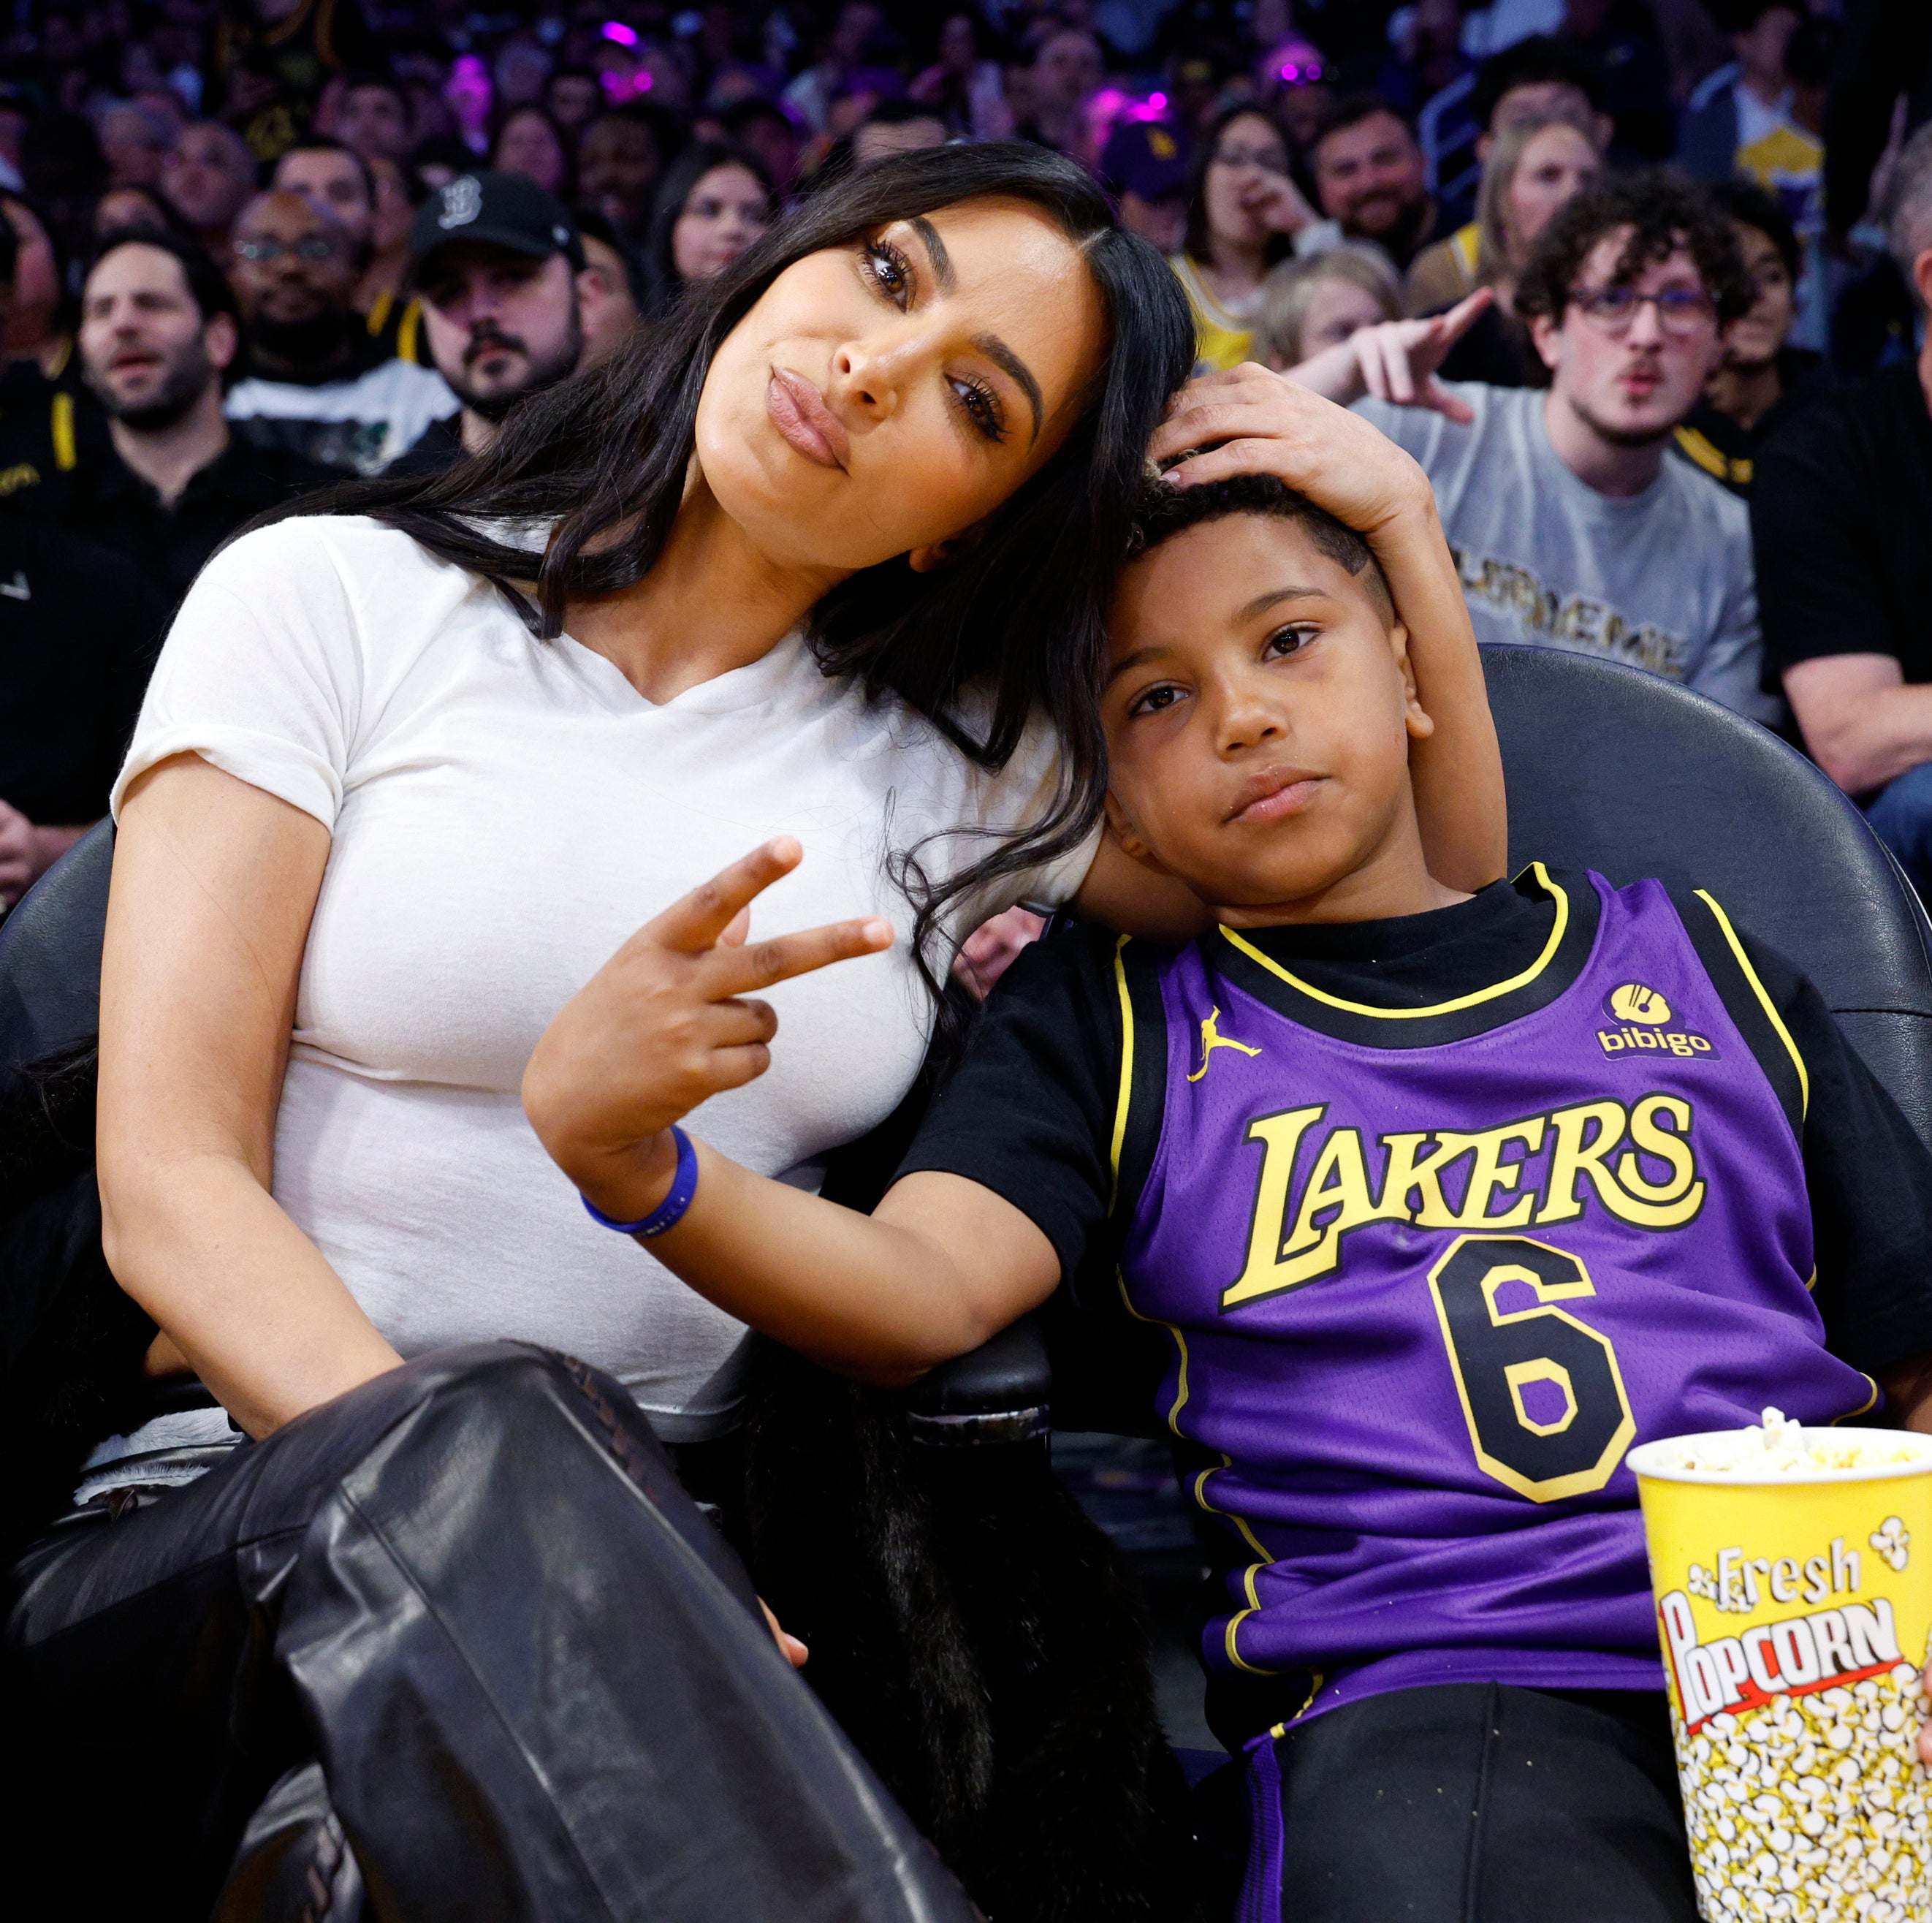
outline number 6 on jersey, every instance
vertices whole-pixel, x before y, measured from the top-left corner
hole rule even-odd
[[[1596,1294],[1584,1266],[1575,1256],[1524,1237],[1460,1236],[1430,1272],[1430,1284],[1479,1468],[1531,1501],[1547,1502],[1603,1488],[1635,1436],[1635,1424],[1613,1348],[1609,1340],[1554,1303]],[[1512,1285],[1532,1291],[1534,1305],[1505,1310],[1498,1294]]]

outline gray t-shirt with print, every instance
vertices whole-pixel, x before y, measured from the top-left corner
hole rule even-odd
[[[1748,514],[1744,503],[1682,461],[1666,460],[1658,479],[1641,494],[1620,499],[1601,494],[1574,475],[1552,446],[1544,418],[1544,392],[1472,383],[1444,383],[1474,411],[1474,423],[1462,426],[1433,410],[1364,398],[1354,409],[1416,458],[1430,476],[1479,641],[1557,646],[1628,663],[1678,680],[1754,720],[1774,720],[1780,705],[1760,689],[1761,648]]]

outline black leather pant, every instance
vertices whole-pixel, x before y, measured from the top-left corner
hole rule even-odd
[[[33,1546],[16,1569],[7,1646],[7,1747],[28,1771],[10,1880],[38,1861],[66,1916],[208,1917],[242,1915],[273,1876],[236,1855],[245,1826],[256,1843],[322,1783],[375,1913],[384,1919],[712,1919],[964,1923],[976,1913],[772,1644],[742,1565],[685,1492],[635,1405],[610,1378],[529,1346],[490,1343],[424,1357],[323,1406],[143,1510],[64,1522]]]

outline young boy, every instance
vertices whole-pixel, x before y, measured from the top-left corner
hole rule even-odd
[[[1463,896],[1428,874],[1409,789],[1408,744],[1428,733],[1386,586],[1364,541],[1268,476],[1162,490],[1117,598],[1103,696],[1114,831],[1135,858],[1185,881],[1217,925],[1179,952],[1080,930],[1029,950],[991,998],[982,1029],[875,1215],[862,1218],[659,1133],[704,1093],[756,1074],[772,1024],[734,996],[733,917],[796,855],[775,847],[659,919],[649,1000],[715,971],[712,999],[588,1068],[564,1019],[533,1056],[526,1101],[553,1154],[607,1213],[673,1218],[651,1249],[716,1303],[836,1367],[893,1381],[972,1347],[1072,1278],[1112,1269],[1131,1311],[1172,1332],[1160,1408],[1228,1547],[1228,1607],[1204,1639],[1218,1732],[1251,1752],[1256,1816],[1246,1915],[1316,1918],[1690,1919],[1694,1914],[1635,1487],[1623,1459],[1636,1440],[1750,1423],[1772,1402],[1808,1425],[1864,1415],[1889,1381],[1920,1417],[1932,1315],[1922,1228],[1932,1214],[1932,1164],[1800,977],[1740,933],[1712,897],[1544,868]]]

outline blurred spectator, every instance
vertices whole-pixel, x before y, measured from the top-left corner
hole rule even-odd
[[[1890,139],[1894,109],[1903,94],[1907,134],[1932,117],[1932,10],[1922,0],[1864,0],[1847,12],[1846,40],[1831,83],[1825,122],[1826,216],[1835,251],[1844,253],[1850,233],[1866,216],[1876,170]]]
[[[1670,158],[1675,144],[1676,117],[1670,95],[1670,73],[1648,0],[1565,0],[1564,17],[1556,37],[1590,58],[1602,78],[1604,107],[1616,126],[1610,154],[1613,164],[1658,161]]]
[[[412,228],[410,281],[422,299],[433,364],[462,404],[460,416],[433,423],[391,471],[431,472],[489,447],[514,403],[566,379],[580,365],[586,344],[583,308],[602,296],[603,284],[586,272],[585,254],[574,222],[562,203],[524,175],[493,170],[458,178],[417,210]]]
[[[400,161],[407,155],[410,144],[409,104],[400,85],[376,74],[362,73],[346,77],[334,125],[334,137],[369,162],[382,157]]]
[[[410,209],[400,170],[393,161],[371,162],[340,141],[313,136],[293,143],[276,164],[272,183],[276,188],[298,194],[346,233],[359,276],[352,305],[364,316],[374,356],[422,364],[419,308],[401,296],[402,269],[406,260]],[[386,170],[388,184],[385,191],[379,169]]]
[[[1272,116],[1288,137],[1294,154],[1304,157],[1310,151],[1334,98],[1329,66],[1319,48],[1298,37],[1276,45],[1264,58],[1262,68],[1263,100],[1271,104]]]
[[[1514,119],[1496,139],[1486,162],[1475,222],[1417,257],[1405,286],[1405,309],[1413,315],[1443,311],[1480,285],[1493,288],[1497,298],[1455,344],[1440,371],[1444,378],[1516,386],[1545,385],[1546,370],[1514,305],[1516,286],[1540,238],[1558,209],[1600,171],[1601,161],[1589,135],[1595,131],[1594,116],[1587,131],[1569,118]]]
[[[1734,59],[1710,75],[1691,96],[1678,129],[1676,163],[1693,177],[1712,183],[1730,180],[1738,170],[1739,150],[1755,146],[1787,123],[1790,90],[1785,64],[1786,47],[1804,14],[1796,0],[1724,0],[1718,10],[1720,24],[1726,29]]]
[[[764,164],[781,200],[788,200],[796,188],[805,143],[802,129],[784,108],[770,99],[756,96],[736,104],[721,117],[725,136],[755,154]]]
[[[96,239],[122,227],[146,227],[166,231],[180,230],[182,225],[170,205],[157,188],[128,186],[110,188],[96,203],[89,223],[91,233]]]
[[[248,204],[236,222],[231,275],[242,311],[247,356],[244,377],[228,395],[227,415],[256,445],[286,447],[327,465],[372,474],[416,442],[431,421],[455,413],[458,403],[439,375],[426,368],[382,355],[352,303],[360,275],[357,251],[348,233],[298,194],[272,190]]]
[[[1184,248],[1170,261],[1194,309],[1198,371],[1226,369],[1252,357],[1252,327],[1268,268],[1294,250],[1312,249],[1340,237],[1334,224],[1321,222],[1292,181],[1286,143],[1279,128],[1258,109],[1236,106],[1211,122],[1192,164]]]
[[[219,0],[205,110],[236,128],[257,162],[272,163],[312,124],[316,101],[329,80],[346,68],[374,68],[382,51],[367,26],[358,0],[328,0],[328,4],[304,4],[304,0]]]
[[[72,335],[68,324],[64,265],[49,226],[33,206],[20,197],[0,191],[0,211],[11,232],[14,248],[10,302],[0,344],[9,365],[59,383],[71,374]]]
[[[587,290],[581,302],[584,339],[583,365],[594,365],[623,347],[640,329],[648,302],[646,284],[636,255],[603,215],[593,209],[581,209],[574,214],[586,257],[585,275],[596,284],[594,299]]]
[[[406,169],[412,202],[439,190],[459,174],[473,170],[476,156],[460,140],[452,136],[436,136],[422,141],[412,151]]]
[[[1169,123],[1127,114],[1117,120],[1102,152],[1100,171],[1103,180],[1118,199],[1122,224],[1143,236],[1165,254],[1178,254],[1184,245],[1187,224],[1189,161],[1178,129]]]
[[[506,116],[518,107],[541,104],[554,62],[548,51],[524,33],[518,32],[504,42],[497,53],[492,71],[494,98],[500,115]]]
[[[976,13],[953,10],[940,15],[934,47],[935,58],[911,83],[910,98],[936,110],[954,137],[981,140],[1010,137],[1014,120],[1006,98],[1000,66],[982,43],[988,31]]]
[[[44,521],[0,514],[0,900],[11,904],[106,811],[108,794],[132,733],[148,672],[166,626],[170,605],[134,565],[118,553]]]
[[[1358,95],[1341,98],[1331,104],[1310,154],[1312,172],[1323,212],[1339,223],[1346,237],[1372,242],[1383,248],[1398,270],[1405,269],[1420,250],[1437,236],[1438,209],[1426,185],[1422,154],[1406,122],[1375,95]]]
[[[950,136],[944,121],[933,110],[910,100],[886,100],[877,104],[850,137],[852,165],[862,169],[893,154],[944,146]]]
[[[618,110],[599,116],[586,128],[577,155],[578,194],[634,242],[641,242],[646,235],[662,167],[661,149],[651,122],[636,110]]]
[[[131,101],[110,106],[100,114],[97,128],[102,150],[108,164],[110,187],[154,187],[160,182],[167,155],[177,135],[177,126],[156,109]]]
[[[883,9],[871,0],[848,0],[840,7],[820,57],[796,77],[784,90],[784,98],[815,134],[826,131],[832,104],[844,85],[849,73],[865,62],[885,24]]]
[[[1019,136],[1062,152],[1090,166],[1098,161],[1088,104],[1106,77],[1100,46],[1091,34],[1072,27],[1050,33],[1040,41],[1031,69],[1028,111],[1015,131]]]
[[[204,121],[187,126],[177,137],[164,166],[160,187],[179,216],[196,234],[214,258],[225,257],[233,218],[256,188],[256,167],[246,146],[232,129],[218,122]]]
[[[1732,218],[1746,275],[1754,291],[1752,306],[1726,331],[1723,359],[1707,384],[1704,397],[1676,434],[1678,452],[1736,493],[1748,497],[1753,482],[1756,452],[1770,434],[1822,394],[1826,386],[1821,355],[1789,345],[1802,254],[1798,236],[1780,201],[1754,183],[1738,181],[1712,188],[1713,198]]]
[[[586,67],[565,66],[554,69],[546,83],[542,102],[572,148],[605,103],[603,89],[595,73]]]
[[[50,506],[68,528],[123,552],[170,602],[179,599],[214,548],[258,512],[333,478],[329,472],[283,449],[252,447],[232,434],[224,413],[223,385],[241,347],[238,311],[232,290],[196,244],[159,231],[134,229],[109,236],[87,275],[77,342],[84,377],[110,419],[105,441],[83,445],[81,458]]]
[[[1601,79],[1589,57],[1568,43],[1534,34],[1486,59],[1475,74],[1451,85],[1425,105],[1418,119],[1418,137],[1428,163],[1430,180],[1448,219],[1473,220],[1482,170],[1495,139],[1516,120],[1533,116],[1570,119],[1591,136],[1600,153],[1609,149],[1615,125],[1603,110]]]
[[[562,132],[544,109],[527,104],[513,109],[502,117],[492,152],[492,166],[499,170],[514,173],[528,178],[555,197],[568,198],[569,186],[569,155]]]
[[[1462,47],[1462,0],[1418,0],[1391,20],[1392,50],[1376,80],[1374,91],[1412,122],[1426,103],[1474,71],[1475,64]]]
[[[656,311],[666,311],[687,283],[710,279],[740,257],[768,228],[777,212],[770,181],[754,155],[735,144],[722,141],[697,143],[680,155],[666,176],[653,210],[649,263],[654,276]]]
[[[1350,338],[1360,328],[1395,320],[1401,312],[1399,283],[1386,257],[1378,248],[1343,241],[1312,256],[1279,263],[1264,281],[1254,342],[1255,357],[1278,371],[1285,371]]]
[[[1454,316],[1398,322],[1364,331],[1295,371],[1296,377],[1360,410],[1417,457],[1430,476],[1480,640],[1553,645],[1604,654],[1682,681],[1748,716],[1774,719],[1778,704],[1760,692],[1760,646],[1748,516],[1743,503],[1668,452],[1676,427],[1693,409],[1720,353],[1721,328],[1745,311],[1750,299],[1729,221],[1700,191],[1666,171],[1600,176],[1556,215],[1522,276],[1516,299],[1552,379],[1548,391],[1438,383],[1434,373],[1460,314],[1490,297],[1480,290]],[[1358,399],[1367,389],[1395,397]]]
[[[1864,800],[1872,824],[1929,900],[1932,898],[1932,335],[1926,335],[1915,359],[1885,367],[1859,383],[1822,397],[1764,446],[1757,460],[1750,509],[1765,611],[1767,649],[1812,755],[1840,787]],[[1892,257],[1912,290],[1922,330],[1932,299],[1932,125],[1908,141],[1892,173],[1886,227]]]

